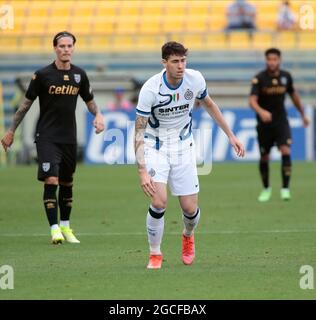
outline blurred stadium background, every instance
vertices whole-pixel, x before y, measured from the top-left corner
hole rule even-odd
[[[44,1],[31,0],[21,1],[0,1],[2,20],[0,31],[0,81],[2,85],[2,101],[0,109],[0,133],[9,125],[13,114],[33,72],[54,59],[52,41],[53,35],[62,30],[69,30],[77,36],[76,51],[73,62],[84,68],[89,74],[98,104],[104,111],[113,97],[113,92],[118,86],[126,90],[126,97],[135,104],[139,88],[148,77],[160,70],[160,49],[162,44],[170,39],[182,42],[189,48],[189,67],[199,69],[206,78],[210,93],[222,108],[248,108],[247,97],[252,76],[264,65],[263,51],[270,46],[278,46],[284,52],[284,67],[293,73],[296,85],[306,106],[314,106],[316,93],[315,83],[316,65],[315,57],[316,45],[316,34],[313,28],[301,26],[300,19],[306,19],[306,11],[315,12],[316,1],[291,1],[291,7],[297,18],[297,28],[293,31],[277,31],[277,14],[282,1],[248,1],[255,5],[257,13],[256,20],[257,30],[250,35],[245,31],[223,32],[227,22],[225,13],[227,6],[233,1],[184,1],[180,0],[164,1],[119,0],[115,1],[82,1],[76,0],[60,1],[56,0]],[[39,108],[33,106],[20,129],[14,146],[8,157],[11,162],[31,162],[35,155],[33,134]],[[79,98],[78,115],[78,138],[81,158],[89,138],[86,123],[85,107]],[[312,126],[307,133],[311,145],[293,158],[310,160],[314,158]],[[3,153],[0,161],[6,161]]]

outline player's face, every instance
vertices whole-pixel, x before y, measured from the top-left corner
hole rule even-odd
[[[167,60],[163,59],[162,62],[164,66],[166,69],[166,71],[170,78],[177,80],[181,80],[183,77],[186,66],[186,56],[171,55]]]
[[[62,63],[66,63],[71,61],[71,59],[74,49],[73,41],[72,37],[63,37],[58,40],[57,45],[55,48],[56,55],[58,60],[62,62]]]
[[[266,57],[266,61],[267,67],[270,72],[274,72],[278,71],[280,67],[281,59],[277,54],[270,54]]]

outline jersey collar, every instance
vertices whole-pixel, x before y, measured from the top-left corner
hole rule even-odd
[[[166,76],[166,71],[164,71],[163,74],[163,80],[166,86],[171,90],[175,90],[179,88],[183,82],[183,77],[179,84],[175,87],[171,86],[168,82]]]

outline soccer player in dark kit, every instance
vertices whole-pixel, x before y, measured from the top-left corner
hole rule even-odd
[[[12,145],[15,131],[30,108],[34,100],[39,96],[40,114],[36,129],[35,140],[38,158],[38,180],[45,182],[43,198],[44,205],[51,230],[52,244],[59,244],[65,241],[72,243],[80,243],[73,233],[69,222],[72,205],[73,187],[73,176],[76,166],[77,140],[75,112],[78,94],[85,102],[88,109],[95,117],[93,123],[96,133],[104,131],[104,121],[103,117],[94,101],[88,78],[84,70],[72,64],[71,60],[76,40],[75,36],[67,31],[57,33],[53,40],[53,44],[57,59],[49,65],[35,72],[27,90],[25,97],[13,118],[12,124],[1,141],[5,151]],[[58,224],[58,206],[60,213],[60,224]],[[58,187],[58,200],[56,195]]]
[[[270,48],[265,52],[266,62],[266,69],[257,74],[252,81],[252,86],[249,101],[251,108],[256,112],[257,124],[258,141],[260,149],[260,155],[259,168],[262,181],[264,188],[261,192],[258,198],[258,202],[267,202],[271,197],[272,191],[269,182],[269,154],[272,147],[276,144],[281,154],[281,164],[282,186],[280,194],[282,200],[290,200],[291,196],[289,187],[291,172],[291,157],[290,153],[291,141],[291,132],[284,103],[287,92],[301,116],[304,127],[308,127],[309,121],[305,115],[303,106],[299,96],[293,85],[293,80],[291,74],[284,70],[280,69],[281,59],[281,50],[274,48]]]

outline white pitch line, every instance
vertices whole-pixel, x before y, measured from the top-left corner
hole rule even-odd
[[[292,229],[294,230],[258,230],[252,231],[230,230],[206,231],[197,232],[197,234],[206,235],[210,235],[233,234],[261,234],[296,233],[316,233],[316,229],[302,230],[298,230]],[[103,233],[75,233],[79,236],[144,236],[148,234],[144,232],[123,233],[125,232],[105,232]],[[4,233],[0,235],[0,237],[37,237],[46,236],[50,235],[48,233]],[[165,235],[180,235],[182,232],[166,232]]]

